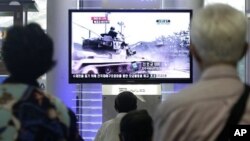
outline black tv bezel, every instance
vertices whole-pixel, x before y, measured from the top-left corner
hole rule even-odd
[[[72,45],[72,15],[73,13],[84,12],[164,12],[177,12],[181,13],[183,12],[190,13],[190,20],[191,20],[193,12],[191,9],[70,9],[68,12],[69,19],[68,21],[69,27],[68,32],[69,30],[69,34],[68,40],[69,38],[68,53],[68,75],[69,83],[95,83],[114,84],[152,84],[171,83],[192,83],[193,81],[193,61],[191,53],[190,54],[189,59],[190,57],[190,78],[166,78],[162,79],[158,78],[157,80],[153,79],[154,80],[148,79],[134,79],[136,78],[130,79],[132,78],[125,79],[111,78],[113,79],[105,78],[99,78],[95,79],[91,78],[73,78],[72,75],[72,70],[71,66],[72,66],[71,62],[72,56],[71,57],[72,48],[71,43]]]

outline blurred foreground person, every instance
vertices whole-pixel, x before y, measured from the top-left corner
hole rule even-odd
[[[9,76],[0,87],[0,141],[73,141],[80,140],[79,134],[75,135],[69,130],[73,128],[70,116],[68,109],[57,99],[50,95],[46,94],[39,89],[39,85],[37,81],[38,78],[47,72],[55,65],[55,61],[53,59],[53,43],[50,37],[46,34],[44,32],[39,25],[33,23],[26,26],[12,26],[7,32],[7,36],[3,43],[2,52],[2,57],[6,67],[10,74]]]
[[[122,92],[118,95],[117,95],[115,99],[115,103],[114,107],[118,113],[116,117],[103,123],[100,129],[99,129],[95,138],[95,141],[119,141],[120,123],[121,120],[126,114],[127,113],[131,111],[136,110],[137,106],[137,98],[133,93],[128,91],[123,91],[125,92]]]
[[[193,17],[191,24],[191,44],[190,48],[193,55],[202,71],[201,79],[197,83],[182,91],[178,94],[167,97],[165,102],[159,106],[158,110],[154,118],[154,141],[215,141],[217,140],[224,141],[223,139],[219,138],[227,125],[232,124],[250,124],[250,102],[248,97],[249,93],[244,90],[248,90],[238,76],[236,68],[237,64],[246,53],[248,46],[246,42],[247,20],[243,13],[235,9],[228,5],[220,4],[214,4],[205,7],[196,13]],[[241,110],[244,112],[235,114],[234,106],[238,103],[244,103],[241,101],[239,102],[239,98],[248,103]],[[246,97],[241,98],[244,92],[246,93]],[[226,137],[226,133],[222,136]]]
[[[134,111],[130,112],[123,117],[120,124],[120,131],[119,138],[120,136],[120,141],[152,141],[153,131],[153,124],[152,119],[146,110],[137,110],[139,111]]]

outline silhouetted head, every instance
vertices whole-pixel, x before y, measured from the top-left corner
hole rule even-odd
[[[117,96],[115,99],[115,109],[118,110],[116,111],[120,113],[123,112],[128,112],[134,110],[136,110],[137,106],[137,98],[133,93],[128,91],[123,91],[125,92],[122,92],[118,95]]]
[[[137,111],[134,111],[130,112],[123,117],[120,124],[120,134],[119,136],[121,141],[150,141],[152,140],[153,130],[153,123],[152,119],[146,110],[141,110]]]
[[[115,30],[115,28],[113,27],[111,27],[110,30]]]
[[[51,39],[42,29],[38,24],[32,23],[25,26],[14,26],[10,28],[7,32],[7,36],[3,43],[2,50],[2,57],[7,69],[13,77],[20,79],[20,80],[25,79],[35,80],[36,79],[51,69],[55,63],[52,58],[53,58],[53,43]]]

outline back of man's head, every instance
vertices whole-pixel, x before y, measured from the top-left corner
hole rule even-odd
[[[133,93],[128,91],[123,91],[125,92],[121,92],[120,95],[119,93],[115,99],[115,108],[119,113],[124,112],[128,112],[136,109],[137,107],[137,98]]]
[[[247,24],[247,20],[244,14],[241,12],[228,5],[222,4],[213,4],[207,6],[196,13],[193,17],[191,25],[191,42],[197,55],[199,56],[202,61],[208,65],[223,63],[236,64],[241,58],[243,56],[246,49],[246,34],[247,30],[246,28]]]
[[[25,26],[14,26],[8,29],[6,38],[3,43],[2,54],[3,60],[7,68],[11,75],[17,78],[22,79],[36,79],[40,76],[47,72],[54,64],[53,57],[53,44],[52,40],[43,30],[38,24],[32,23]]]
[[[132,111],[125,115],[121,121],[120,126],[120,140],[123,141],[150,141],[152,140],[153,130],[153,125],[152,127],[153,122],[152,119],[146,110],[140,110],[138,111]]]

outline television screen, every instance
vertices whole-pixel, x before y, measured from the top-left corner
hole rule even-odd
[[[192,82],[192,59],[189,51],[190,39],[190,22],[192,11],[190,10],[122,10],[86,9],[84,10],[69,10],[69,82],[72,83],[153,83],[173,83]]]

